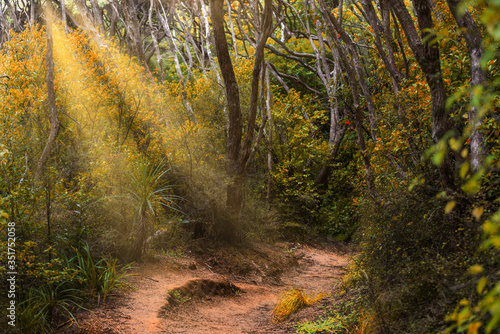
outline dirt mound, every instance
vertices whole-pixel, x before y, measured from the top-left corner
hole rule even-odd
[[[169,291],[166,304],[160,309],[159,314],[160,317],[164,317],[166,312],[174,309],[179,306],[188,302],[199,300],[206,300],[214,296],[221,296],[226,297],[231,296],[235,296],[241,293],[242,289],[232,283],[232,282],[225,280],[220,281],[208,279],[195,279],[189,281],[183,285]]]
[[[272,245],[261,243],[254,243],[237,246],[217,245],[197,250],[193,252],[197,258],[197,262],[207,267],[211,271],[229,277],[234,281],[258,284],[264,283],[279,284],[282,274],[290,268],[298,265],[298,260],[292,252],[285,252],[284,249],[289,249],[284,245]]]

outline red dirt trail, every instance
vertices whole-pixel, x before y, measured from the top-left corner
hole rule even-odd
[[[301,246],[295,253],[299,262],[298,266],[287,268],[285,273],[281,275],[279,283],[272,283],[248,281],[244,278],[227,277],[213,272],[211,268],[204,263],[196,263],[196,269],[187,268],[194,260],[187,257],[172,259],[164,257],[153,263],[142,264],[132,271],[135,275],[129,281],[135,289],[125,292],[122,297],[103,306],[84,316],[80,321],[80,333],[140,334],[149,333],[183,334],[252,333],[286,333],[291,332],[272,323],[271,313],[280,293],[290,287],[300,288],[309,293],[320,292],[331,292],[345,271],[348,259],[348,255],[322,247]],[[231,280],[241,291],[236,290],[229,297],[210,294],[202,298],[194,298],[188,301],[182,300],[181,304],[174,309],[165,311],[164,317],[159,317],[159,311],[167,302],[169,291],[196,279],[223,281]]]

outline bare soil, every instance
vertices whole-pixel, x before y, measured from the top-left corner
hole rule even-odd
[[[124,292],[108,301],[99,308],[78,315],[79,327],[63,330],[67,333],[107,333],[111,334],[152,333],[185,334],[242,333],[295,333],[289,324],[273,324],[271,312],[281,293],[291,287],[298,287],[310,293],[319,292],[331,293],[345,272],[349,254],[343,249],[331,245],[323,246],[290,245],[287,249],[294,248],[292,252],[284,252],[284,246],[256,245],[252,254],[229,255],[206,253],[202,256],[186,256],[178,258],[158,257],[156,261],[139,265],[134,270],[130,282],[134,289]],[[311,320],[317,313],[312,305],[299,316],[295,315],[294,320],[302,321]]]

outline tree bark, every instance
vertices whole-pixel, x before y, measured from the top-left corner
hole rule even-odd
[[[102,11],[98,4],[96,0],[91,0],[91,6],[94,20],[95,24],[99,29],[99,33],[103,36],[107,35],[106,34],[102,15]]]
[[[374,142],[378,142],[377,119],[375,109],[370,89],[366,81],[360,59],[357,51],[351,38],[342,27],[340,23],[328,9],[324,1],[325,0],[319,0],[322,16],[328,19],[328,25],[331,35],[333,34],[337,42],[335,44],[337,48],[341,47],[340,43],[335,35],[338,33],[346,45],[347,50],[351,56],[357,77],[357,81],[365,98],[367,104],[371,136]]]
[[[248,161],[251,155],[253,141],[254,137],[257,108],[259,100],[258,95],[261,69],[264,63],[264,48],[272,29],[272,0],[265,0],[265,6],[263,16],[260,22],[260,31],[257,38],[256,45],[254,66],[252,74],[251,95],[247,129],[243,146],[241,142],[243,124],[240,103],[239,90],[228,48],[224,27],[224,0],[210,0],[210,7],[215,46],[219,64],[224,82],[228,107],[229,121],[228,129],[226,170],[231,179],[230,183],[227,188],[227,206],[234,214],[239,215],[243,202],[243,181]]]
[[[65,6],[65,0],[60,0],[61,8],[61,12],[63,27],[64,32],[66,32],[68,31],[67,26],[66,9]]]
[[[152,41],[153,41],[156,54],[158,66],[159,68],[161,81],[163,82],[164,80],[163,62],[160,51],[157,38],[156,37],[156,32],[153,25],[152,16],[154,5],[154,0],[150,0],[150,7],[148,13],[148,19]]]
[[[198,125],[198,122],[196,116],[192,107],[187,98],[186,87],[188,78],[184,78],[180,65],[178,58],[178,55],[184,59],[181,53],[176,46],[174,38],[171,30],[169,25],[168,16],[164,9],[160,1],[159,3],[163,11],[163,16],[159,12],[159,18],[163,25],[172,55],[176,72],[183,87],[181,94],[181,98],[184,106],[192,118],[193,122]],[[183,62],[187,65],[185,61]]]
[[[370,157],[367,150],[363,132],[363,122],[359,99],[358,86],[358,81],[356,78],[356,72],[349,62],[347,56],[347,52],[340,42],[339,38],[337,37],[336,28],[333,22],[334,18],[327,8],[324,0],[319,0],[320,9],[330,33],[330,37],[338,52],[339,58],[346,72],[348,80],[351,87],[353,102],[353,116],[355,123],[355,127],[358,139],[358,144],[365,170],[365,179],[367,183],[367,187],[370,194],[374,199],[378,199],[378,192],[377,192],[371,166]],[[369,135],[373,136],[373,132]],[[337,26],[340,23],[336,22]]]
[[[478,28],[471,15],[468,10],[460,16],[457,9],[460,1],[454,0],[447,0],[449,7],[458,26],[464,30],[463,36],[466,42],[470,57],[471,67],[470,100],[472,101],[474,93],[474,88],[478,86],[485,86],[487,83],[487,74],[481,67],[481,60],[483,57],[484,51],[482,43],[482,38]],[[471,171],[476,172],[482,167],[484,160],[488,154],[488,150],[485,144],[484,134],[478,129],[482,123],[483,116],[478,114],[478,109],[476,105],[472,105],[469,110],[470,143],[471,153]]]
[[[272,175],[272,163],[273,141],[273,123],[271,111],[271,91],[270,84],[269,71],[266,71],[266,78],[265,76],[266,83],[266,107],[268,122],[268,142],[267,157],[268,179],[268,186],[267,188],[266,201],[269,208],[271,198],[271,194],[273,182]]]
[[[417,16],[420,33],[420,37],[403,0],[388,0],[392,7],[404,31],[408,41],[418,63],[425,75],[431,93],[433,130],[432,136],[435,143],[439,141],[447,132],[453,129],[448,113],[445,107],[447,97],[441,71],[440,58],[438,43],[433,43],[432,32],[434,28],[429,0],[425,0],[413,1],[414,8]],[[439,167],[440,177],[445,188],[450,189],[455,189],[454,167],[447,153],[443,161]]]
[[[35,180],[40,181],[43,175],[44,167],[50,155],[60,128],[60,121],[59,123],[57,108],[55,100],[54,79],[53,43],[52,31],[53,9],[51,1],[47,1],[47,11],[46,34],[47,44],[46,65],[47,69],[46,80],[48,99],[48,104],[50,112],[50,124],[51,122],[49,137],[39,159],[35,173]]]
[[[242,149],[242,153],[239,160],[238,173],[243,174],[245,173],[244,169],[249,158],[255,130],[255,126],[258,102],[259,102],[259,85],[261,69],[264,63],[264,48],[267,40],[271,32],[272,26],[272,5],[271,0],[265,0],[265,7],[262,20],[260,33],[258,37],[254,57],[255,57],[253,70],[252,74],[251,95],[247,129],[244,143]]]
[[[241,190],[242,182],[241,177],[237,175],[243,123],[240,104],[239,90],[228,48],[224,28],[224,15],[223,6],[224,0],[210,0],[210,11],[216,52],[224,83],[228,108],[228,116],[229,120],[228,131],[228,135],[226,147],[226,171],[232,179],[230,183],[227,187],[227,206],[232,209],[234,213],[239,213],[242,197]]]
[[[140,30],[140,25],[138,20],[136,8],[135,4],[133,0],[126,0],[124,6],[122,6],[127,28],[128,35],[130,38],[132,46],[133,55],[136,56],[140,64],[144,66],[146,71],[150,72],[147,63],[146,65],[144,49],[142,44],[142,40]]]

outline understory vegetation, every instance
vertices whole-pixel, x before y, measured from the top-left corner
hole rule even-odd
[[[355,244],[356,251],[348,271],[335,293],[343,295],[343,301],[326,312],[323,318],[295,325],[297,333],[497,333],[500,327],[500,94],[500,1],[494,0],[459,1],[455,0],[411,1],[400,0],[200,1],[126,0],[31,0],[0,3],[0,288],[2,305],[16,305],[16,318],[9,318],[9,309],[2,306],[0,326],[23,333],[53,333],[62,323],[75,325],[78,311],[96,307],[127,286],[128,271],[134,264],[162,254],[211,253],[221,244],[238,252],[256,242],[333,240]],[[273,313],[276,321],[323,298],[295,289],[285,294]],[[278,273],[281,269],[270,266],[267,270]],[[245,262],[238,267],[245,276]]]

